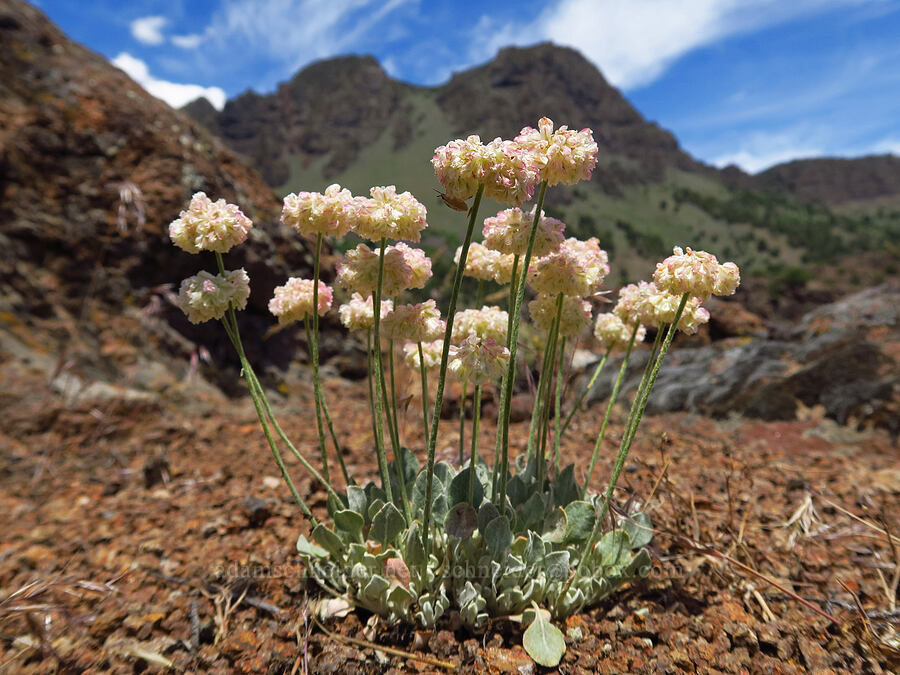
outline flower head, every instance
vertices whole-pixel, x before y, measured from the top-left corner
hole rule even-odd
[[[412,248],[400,241],[397,245],[385,247],[383,282],[382,291],[384,296],[395,296],[404,290],[411,288],[422,288],[431,274],[431,262],[422,250]],[[364,295],[373,295],[377,286],[380,249],[370,249],[366,244],[359,244],[356,248],[348,251],[337,267],[337,283],[343,287]]]
[[[740,282],[740,275],[738,266],[732,262],[727,262],[720,265],[715,286],[713,288],[713,294],[718,296],[733,295]]]
[[[307,192],[291,193],[284,198],[281,219],[283,223],[293,228],[302,235],[326,235],[343,236],[353,227],[355,215],[354,202],[351,192],[337,184],[332,184],[326,188],[325,193]]]
[[[450,358],[448,364],[448,369],[459,381],[469,381],[476,385],[481,385],[499,380],[507,370],[510,354],[508,349],[491,338],[482,338],[476,335],[469,335],[459,346],[450,346]]]
[[[443,340],[436,340],[421,343],[422,351],[426,370],[433,370],[439,367],[442,358]],[[405,361],[409,367],[415,370],[419,370],[420,366],[418,347],[418,343],[408,343],[403,346],[404,357]]]
[[[591,306],[589,302],[579,297],[569,296],[563,296],[558,335],[565,337],[575,337],[579,336],[589,329],[591,324]],[[556,316],[558,296],[552,295],[540,294],[533,300],[528,305],[531,318],[536,327],[544,331],[550,331]]]
[[[193,195],[188,210],[180,212],[180,217],[172,222],[169,227],[170,238],[177,246],[190,253],[199,253],[202,249],[222,253],[229,251],[232,247],[245,241],[253,222],[244,215],[236,205],[227,203],[222,198],[213,203],[203,192],[198,192]]]
[[[484,243],[488,248],[506,254],[523,256],[526,252],[536,206],[526,216],[519,207],[502,210],[496,216],[485,219],[483,229]],[[562,243],[565,224],[560,220],[544,216],[542,212],[535,238],[532,254],[536,257],[543,257],[557,250]]]
[[[373,300],[371,296],[365,298],[358,293],[353,293],[350,300],[339,307],[339,316],[342,323],[347,329],[354,332],[361,331],[366,331],[372,328],[374,324],[374,315]],[[393,300],[382,300],[380,316],[384,316],[393,309]]]
[[[602,313],[597,316],[594,329],[594,334],[598,341],[607,349],[613,349],[617,347],[624,347],[630,342],[634,327],[625,324],[615,313]],[[646,330],[643,325],[639,325],[634,339],[636,343],[644,340]]]
[[[428,342],[433,341],[443,336],[447,325],[441,318],[435,300],[430,299],[422,303],[415,304],[399,305],[382,317],[382,335],[388,339],[397,340],[407,340],[411,342]]]
[[[197,324],[213,319],[220,319],[225,315],[230,303],[237,311],[245,308],[250,293],[248,276],[244,268],[217,275],[204,271],[184,280],[181,284],[178,297],[178,305],[191,323]]]
[[[480,309],[469,309],[456,313],[454,318],[452,340],[454,344],[459,344],[472,334],[482,338],[490,338],[502,344],[506,344],[508,325],[508,313],[497,306],[484,306]]]
[[[374,187],[370,189],[371,199],[360,198],[355,201],[357,218],[354,231],[362,237],[378,242],[383,238],[398,240],[407,240],[416,242],[420,240],[420,232],[427,226],[426,217],[426,208],[408,191],[398,194],[395,185],[384,187]]]
[[[599,241],[595,237],[583,242],[570,237],[560,245],[557,251],[538,260],[529,271],[529,283],[537,292],[552,295],[561,294],[580,297],[586,297],[596,293],[609,271],[608,256],[599,246]]]
[[[313,312],[313,280],[292,277],[283,285],[275,288],[273,297],[270,301],[268,307],[270,312],[278,318],[279,325],[283,325],[306,319]],[[317,297],[318,303],[318,314],[323,315],[331,308],[333,297],[332,289],[323,282],[319,280]]]
[[[560,183],[573,184],[581,180],[589,180],[597,159],[598,146],[594,140],[590,128],[579,131],[569,130],[565,125],[554,131],[552,120],[543,116],[538,123],[538,129],[524,127],[514,141],[532,156],[532,160],[538,168],[540,180],[546,180],[550,186]]]
[[[481,142],[480,137],[473,135],[464,140],[458,139],[436,149],[432,161],[436,176],[450,198],[465,201],[474,196],[480,183],[485,184],[485,196],[506,203],[518,204],[531,198],[537,179],[537,175],[531,154],[524,152],[517,144],[497,138],[486,145]]]
[[[499,252],[486,247],[478,242],[472,242],[468,250],[464,275],[481,280],[494,280],[500,283],[508,283],[511,272],[513,260],[512,256],[505,255]],[[458,265],[463,247],[458,247],[454,257],[454,262]]]
[[[644,323],[658,327],[666,326],[674,321],[682,296],[665,292],[649,293],[644,300],[642,314]],[[677,325],[677,329],[689,335],[696,333],[701,325],[708,322],[710,316],[708,311],[701,307],[701,301],[695,297],[689,297]]]
[[[679,247],[674,247],[672,256],[657,264],[653,277],[655,283],[658,289],[679,296],[686,293],[703,301],[707,299],[713,292],[719,280],[719,272],[720,266],[715,256],[703,251],[694,251],[688,247],[685,252]]]
[[[619,290],[619,299],[612,312],[627,325],[632,326],[645,322],[645,313],[648,309],[647,300],[650,296],[657,294],[658,290],[652,282],[641,281],[637,284],[630,284],[623,287]],[[651,312],[648,316],[652,316],[652,307]]]

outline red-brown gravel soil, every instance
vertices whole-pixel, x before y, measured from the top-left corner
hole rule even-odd
[[[313,582],[307,583],[293,553],[297,536],[310,530],[280,480],[248,401],[226,402],[186,390],[172,393],[172,403],[68,404],[25,370],[7,367],[3,372],[0,478],[3,524],[0,552],[0,671],[13,673],[74,672],[211,672],[312,673],[447,672],[421,658],[439,659],[464,672],[541,672],[521,649],[521,627],[500,619],[483,635],[471,635],[447,618],[432,632],[379,624],[363,613],[324,620],[328,631],[412,653],[412,657],[383,652],[326,634],[312,621],[320,595]],[[895,595],[900,539],[891,548],[884,529],[900,538],[900,452],[885,433],[836,427],[810,410],[802,421],[770,423],[739,419],[723,421],[678,414],[645,419],[620,483],[619,498],[644,502],[656,528],[653,574],[565,624],[567,651],[558,670],[563,673],[705,673],[898,672],[900,649]],[[327,387],[351,471],[358,477],[374,476],[376,464],[370,446],[365,386],[334,380]],[[309,391],[299,391],[278,405],[286,429],[310,455],[316,454]],[[601,409],[580,413],[565,441],[565,455],[584,471]],[[325,498],[295,462],[289,462],[301,493],[324,515]],[[454,456],[455,424],[444,422],[438,458]],[[409,408],[407,444],[422,445],[412,434],[420,412],[416,400]],[[621,412],[604,451],[610,454],[621,428]],[[492,444],[493,425],[483,423],[483,448]],[[795,592],[834,622],[787,595]],[[522,440],[527,430],[519,423],[513,437]],[[599,490],[606,475],[597,475],[593,486]]]

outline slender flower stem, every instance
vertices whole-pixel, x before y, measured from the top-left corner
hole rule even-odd
[[[586,387],[582,390],[565,420],[561,428],[561,434],[564,435],[574,416],[580,407],[588,393],[593,387],[599,375],[606,363],[610,354],[611,348],[608,349],[595,369]]]
[[[554,476],[559,476],[560,466],[561,424],[560,420],[561,406],[561,399],[563,383],[564,360],[566,340],[563,336],[559,350],[559,358],[557,366],[557,375],[555,395],[554,430]]]
[[[544,476],[546,468],[546,436],[548,427],[550,404],[552,393],[553,370],[555,363],[555,352],[558,339],[563,298],[563,294],[558,294],[555,314],[549,329],[540,376],[539,385],[535,406],[537,424],[535,428],[535,417],[533,413],[531,428],[529,434],[529,449],[527,455],[528,460],[532,457],[532,446],[536,443],[534,434],[531,429],[535,430],[540,437],[537,446],[537,456],[536,473],[538,489],[542,490]]]
[[[482,305],[484,300],[484,282],[482,279],[478,279],[476,297],[475,307],[479,309]]]
[[[638,328],[637,323],[634,329],[621,365],[617,379],[607,403],[606,409],[599,433],[597,437],[587,475],[582,490],[582,500],[586,497],[587,492],[599,454],[600,448],[604,439],[612,408],[616,401],[618,393],[624,378]]]
[[[496,497],[502,440],[499,423],[504,417],[502,395],[497,417],[498,425],[496,436],[492,470],[490,499],[492,503]],[[512,330],[513,310],[517,293],[518,271],[520,255],[514,254],[510,280],[510,286],[508,302],[508,320],[506,346],[509,350]],[[505,391],[506,373],[501,377],[500,392]]]
[[[468,381],[464,381],[462,384],[462,390],[459,407],[459,424],[458,447],[458,456],[460,468],[464,464],[465,426],[465,410],[466,406]]]
[[[323,397],[319,369],[318,339],[319,335],[318,320],[318,289],[320,266],[320,259],[323,236],[320,232],[317,236],[314,254],[313,288],[312,325],[312,339],[307,335],[313,368],[313,378],[317,428],[323,467],[323,475],[330,484],[330,478],[325,437],[322,416],[322,405]]]
[[[673,321],[668,330],[664,341],[657,357],[654,362],[649,378],[641,394],[640,399],[635,401],[635,422],[623,438],[620,447],[612,472],[605,496],[590,536],[586,543],[584,551],[575,574],[580,574],[598,537],[602,523],[608,512],[617,481],[620,475],[647,403],[648,398],[657,377],[663,361],[672,342],[689,295],[685,293],[682,297]]]
[[[481,408],[482,386],[477,384],[475,388],[473,407],[473,425],[469,468],[470,470],[468,490],[468,503],[474,506],[474,488],[476,477],[476,467],[478,460],[478,443],[479,427]]]
[[[331,438],[346,485],[355,485],[357,481],[351,478],[347,469],[339,441],[337,437],[327,403],[323,390],[322,403],[322,409],[324,414],[324,418]]]
[[[388,502],[393,502],[393,494],[388,471],[385,451],[383,427],[384,402],[383,389],[384,378],[383,373],[380,335],[381,303],[386,239],[382,237],[380,246],[377,285],[373,297],[373,332],[375,375],[375,403],[376,451],[379,470]]]
[[[422,343],[418,341],[417,345],[419,358],[419,367],[420,371],[422,395],[421,394],[422,401],[424,432],[424,436],[427,440],[429,436],[428,403],[428,392],[427,375],[424,358]]]
[[[394,453],[394,463],[397,476],[401,499],[409,522],[411,522],[411,515],[406,484],[405,462],[404,451],[400,441],[399,418],[396,393],[394,359],[394,342],[392,338],[389,342],[389,366],[391,386],[391,403],[393,410],[393,434],[392,441]]]
[[[469,215],[469,220],[454,278],[446,321],[446,328],[438,379],[435,403],[427,449],[425,512],[423,520],[423,542],[426,555],[430,552],[430,535],[433,493],[433,480],[436,444],[441,411],[452,332],[459,292],[466,264],[468,252],[471,242],[475,223],[484,191],[484,184],[479,184]]]
[[[501,445],[500,478],[500,489],[497,504],[505,505],[506,500],[508,476],[509,428],[510,406],[516,370],[516,363],[519,321],[522,306],[524,299],[527,274],[529,268],[547,187],[547,180],[541,183],[532,226],[522,266],[510,323],[509,340],[510,359],[501,399],[499,423],[502,436]]]
[[[368,329],[366,334],[367,336],[367,368],[368,396],[373,436],[373,440],[376,436],[375,411],[373,377],[372,335],[371,329]]]
[[[651,352],[643,371],[641,379],[630,410],[628,419],[623,434],[623,438],[627,437],[635,422],[637,410],[637,404],[649,380],[650,373],[658,355],[664,331],[661,326],[657,331],[657,335],[651,348]]]

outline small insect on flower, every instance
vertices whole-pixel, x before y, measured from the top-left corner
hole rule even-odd
[[[435,189],[439,197],[444,204],[455,211],[466,212],[470,209],[468,205],[464,200],[450,196],[445,193]]]

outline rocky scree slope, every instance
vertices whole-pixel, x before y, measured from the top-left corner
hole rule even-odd
[[[55,377],[64,371],[84,379],[124,383],[141,390],[160,390],[178,383],[200,344],[211,348],[214,363],[234,362],[220,325],[192,326],[171,302],[181,278],[215,266],[211,257],[188,255],[168,242],[167,227],[197,190],[238,204],[256,224],[248,244],[225,255],[228,268],[246,267],[252,279],[250,306],[240,316],[245,332],[261,334],[274,323],[265,308],[273,288],[292,274],[310,274],[310,245],[278,223],[280,202],[264,179],[198,123],[151,96],[101,56],[69,40],[43,13],[22,1],[0,0],[0,341],[0,361],[18,358],[49,369]],[[291,331],[266,341],[249,339],[250,356],[266,363],[282,363],[291,358],[297,344]]]

